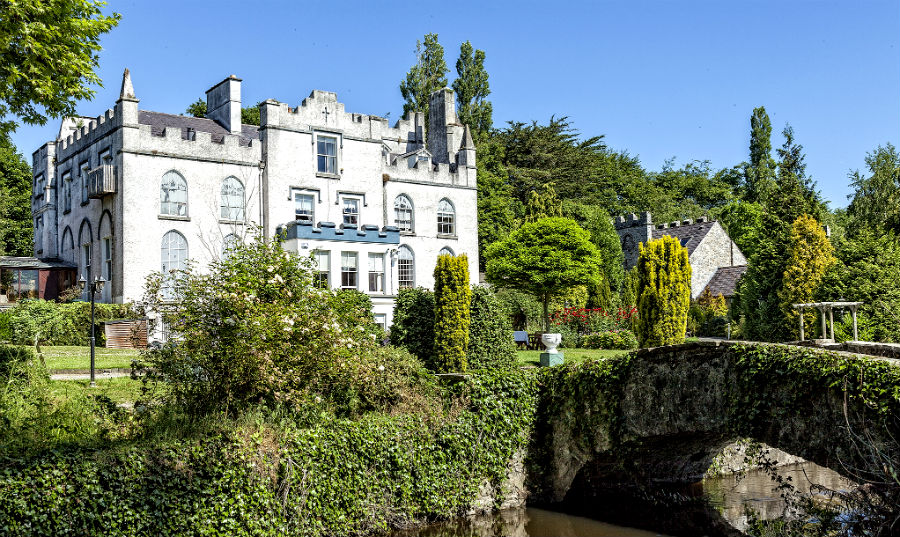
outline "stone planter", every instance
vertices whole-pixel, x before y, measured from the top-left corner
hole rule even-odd
[[[550,367],[556,365],[562,364],[564,360],[564,354],[558,351],[557,348],[561,342],[561,333],[546,333],[541,336],[541,340],[547,350],[547,351],[540,354],[540,365],[543,367]]]

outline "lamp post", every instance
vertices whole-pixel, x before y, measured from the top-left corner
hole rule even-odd
[[[90,331],[90,387],[96,387],[95,378],[95,332],[94,328],[95,294],[101,291],[106,281],[101,275],[89,284],[89,289],[91,308]],[[87,282],[83,275],[78,282],[79,286],[82,290],[87,286]]]

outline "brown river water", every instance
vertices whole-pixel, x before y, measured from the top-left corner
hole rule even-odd
[[[565,506],[553,506],[552,509],[530,507],[448,521],[423,528],[394,532],[391,537],[529,537],[548,536],[571,537],[645,537],[679,535],[725,535],[746,530],[746,508],[752,509],[760,518],[769,519],[783,515],[785,506],[769,474],[759,471],[748,471],[743,476],[731,475],[706,479],[700,483],[662,487],[654,493],[662,497],[685,498],[685,508],[677,507],[677,502],[665,504],[654,502],[623,510],[615,506],[611,512],[601,507],[586,514],[582,508],[578,515],[565,513]],[[811,463],[805,462],[779,467],[778,473],[791,481],[799,493],[808,494],[812,483],[835,489],[845,489],[853,485],[834,472]],[[704,525],[696,519],[703,516],[711,518],[707,530],[698,532],[697,528]],[[681,518],[685,519],[683,525],[678,524]]]

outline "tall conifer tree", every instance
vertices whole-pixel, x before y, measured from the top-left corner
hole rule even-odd
[[[774,190],[775,168],[775,163],[771,155],[771,123],[764,107],[756,107],[751,116],[750,162],[745,168],[745,180],[746,196],[749,201],[766,203]]]

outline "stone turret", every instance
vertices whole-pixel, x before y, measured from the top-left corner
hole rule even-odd
[[[241,84],[242,80],[234,75],[230,76],[206,91],[207,107],[207,117],[216,121],[232,134],[240,134],[242,129],[241,124]]]
[[[626,270],[636,265],[639,253],[639,244],[649,242],[652,238],[653,225],[651,212],[644,211],[639,217],[633,213],[626,216],[619,216],[614,219],[614,226],[620,238],[623,251]]]
[[[474,142],[468,124],[464,128],[463,140],[456,157],[458,166],[475,167],[475,163],[476,151]]]
[[[431,155],[434,163],[456,163],[456,151],[463,142],[463,127],[458,120],[455,107],[455,97],[453,91],[447,88],[443,88],[431,94],[429,103],[428,118],[427,148]]]
[[[138,105],[139,101],[136,97],[129,69],[124,70],[119,99],[116,102],[116,114],[121,125],[137,126],[138,122]]]

